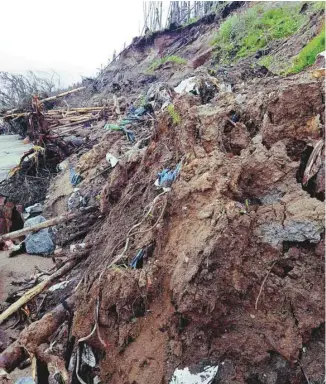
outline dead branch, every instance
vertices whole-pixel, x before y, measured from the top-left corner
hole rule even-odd
[[[6,234],[0,237],[0,243],[6,240],[11,239],[11,240],[27,234],[31,232],[36,232],[42,229],[57,225],[71,220],[83,215],[84,213],[94,209],[94,207],[88,207],[81,211],[77,211],[79,212],[65,214],[48,220],[39,224],[29,227],[24,228],[20,230],[9,233]]]
[[[41,104],[42,103],[46,101],[50,101],[58,99],[58,98],[66,96],[71,94],[74,93],[78,92],[85,89],[87,87],[80,87],[78,88],[64,92],[60,94],[53,96],[40,100]]]
[[[71,259],[62,267],[54,273],[40,283],[36,286],[32,288],[28,291],[18,300],[14,303],[2,313],[0,315],[0,325],[4,321],[19,309],[27,303],[36,296],[45,290],[51,283],[60,278],[69,272],[79,262],[80,258],[76,256]],[[84,251],[86,252],[80,253],[84,256],[88,255],[89,251]]]

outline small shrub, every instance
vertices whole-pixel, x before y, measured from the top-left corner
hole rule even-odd
[[[212,42],[219,50],[220,61],[230,62],[233,59],[237,60],[240,58],[246,57],[267,45],[271,41],[293,35],[304,24],[307,19],[306,15],[300,13],[301,5],[299,2],[268,2],[266,3],[259,3],[249,8],[241,14],[235,14],[228,17],[221,25],[216,36]]]
[[[315,62],[317,54],[325,50],[325,29],[324,26],[321,33],[315,37],[302,49],[298,55],[294,58],[292,66],[287,73],[297,73],[299,72],[308,66],[313,64]]]
[[[166,56],[160,59],[154,60],[149,68],[149,71],[154,71],[160,66],[168,62],[173,62],[182,65],[182,64],[186,64],[187,62],[186,60],[178,56],[173,55],[171,56]]]
[[[167,107],[168,112],[171,118],[172,118],[173,124],[175,124],[176,125],[181,123],[181,117],[177,111],[175,109],[173,104],[169,104]]]

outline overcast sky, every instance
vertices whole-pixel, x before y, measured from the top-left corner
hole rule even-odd
[[[0,71],[23,72],[28,70],[41,71],[48,71],[53,70],[60,74],[65,84],[80,80],[81,75],[94,75],[101,64],[106,64],[115,49],[119,52],[125,43],[130,43],[133,37],[139,35],[139,29],[142,24],[142,1],[136,0],[56,0],[52,1],[40,0],[1,0],[0,42]]]

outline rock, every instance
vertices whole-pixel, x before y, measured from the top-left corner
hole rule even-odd
[[[26,236],[25,243],[27,253],[31,254],[42,255],[49,255],[53,253],[55,249],[55,236],[54,232],[52,228],[45,228],[35,233],[32,233]],[[37,216],[29,219],[24,223],[24,228],[31,227],[35,225],[47,221],[43,216]]]

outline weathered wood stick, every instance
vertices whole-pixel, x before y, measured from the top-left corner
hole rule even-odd
[[[64,92],[60,94],[53,96],[40,100],[41,104],[42,103],[46,101],[51,101],[61,97],[63,97],[71,94],[85,89],[87,87],[80,87],[78,88]]]
[[[19,309],[26,304],[32,299],[39,294],[45,290],[52,282],[68,273],[78,262],[79,260],[78,258],[74,258],[66,264],[61,268],[37,285],[26,292],[22,297],[7,308],[4,312],[0,314],[0,324],[13,314]]]
[[[46,314],[39,320],[31,324],[29,327],[22,331],[18,339],[0,354],[0,367],[8,372],[14,370],[25,357],[26,353],[24,347],[32,354],[37,354],[37,350],[38,346],[48,341],[50,337],[65,320],[68,315],[66,308],[61,304],[60,304],[50,312]],[[74,310],[74,298],[71,297],[66,300],[67,307],[72,311]]]
[[[4,241],[5,240],[11,239],[11,240],[27,234],[31,232],[35,232],[48,227],[54,226],[61,223],[68,221],[69,221],[82,215],[84,214],[82,213],[88,212],[94,209],[96,207],[88,207],[81,211],[80,211],[59,216],[56,217],[30,227],[23,228],[23,229],[8,233],[1,236],[0,237],[0,243]]]

